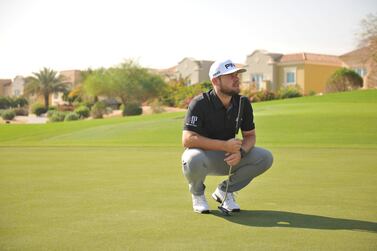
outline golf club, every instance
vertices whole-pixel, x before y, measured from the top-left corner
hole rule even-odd
[[[238,111],[238,113],[236,119],[236,124],[234,136],[235,139],[237,135],[239,130],[242,118],[243,109],[244,103],[242,100],[247,97],[241,96],[240,97]],[[232,166],[229,166],[229,170],[228,177],[226,185],[225,195],[223,200],[222,201],[222,202],[218,207],[219,210],[223,213],[228,216],[230,216],[230,211],[223,207],[223,205],[227,197],[229,182],[230,179]]]

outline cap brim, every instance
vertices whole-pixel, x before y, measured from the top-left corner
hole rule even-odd
[[[233,69],[226,72],[220,75],[219,76],[231,74],[236,72],[238,73],[242,73],[247,71],[246,69],[242,68],[235,68],[237,69]]]

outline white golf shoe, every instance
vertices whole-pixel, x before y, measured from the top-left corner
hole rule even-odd
[[[199,196],[192,195],[193,206],[193,210],[198,213],[205,214],[211,213],[210,212],[209,207],[206,198],[204,194]]]
[[[240,211],[240,207],[235,201],[233,193],[228,193],[224,202],[222,206],[224,208],[230,212],[238,212]],[[225,194],[225,192],[221,191],[218,187],[215,192],[212,195],[213,199],[220,203],[224,200]]]

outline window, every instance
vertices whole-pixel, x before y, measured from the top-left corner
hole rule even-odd
[[[296,69],[295,67],[291,67],[289,68],[285,68],[284,71],[285,85],[295,85],[296,83]]]
[[[294,72],[287,72],[287,83],[294,83],[295,81],[295,76]]]
[[[361,76],[362,78],[366,76],[367,74],[367,72],[365,68],[354,68],[353,70]]]
[[[253,83],[255,83],[257,89],[259,90],[263,81],[263,74],[257,73],[253,73],[255,74],[251,74],[251,78]]]

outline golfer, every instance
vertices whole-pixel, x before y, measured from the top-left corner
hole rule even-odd
[[[204,193],[206,188],[204,182],[207,175],[223,176],[228,174],[231,167],[231,173],[229,181],[227,195],[225,195],[227,180],[220,183],[212,195],[213,199],[222,204],[223,208],[230,212],[240,212],[240,206],[236,203],[233,193],[240,190],[249,184],[254,178],[263,173],[272,165],[273,157],[270,151],[255,146],[256,136],[252,107],[248,99],[243,98],[244,104],[241,116],[240,127],[242,134],[242,139],[235,139],[235,130],[240,98],[240,85],[239,74],[246,71],[246,69],[238,68],[231,60],[215,61],[210,68],[209,75],[213,89],[194,98],[189,105],[185,120],[182,138],[182,145],[186,148],[182,156],[182,163],[183,173],[189,183],[189,190],[192,194],[193,210],[198,213],[211,213]]]

